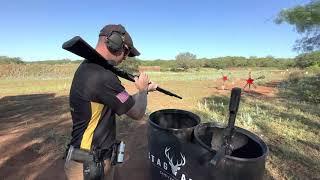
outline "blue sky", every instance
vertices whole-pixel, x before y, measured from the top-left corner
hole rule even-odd
[[[67,58],[72,59],[81,59],[62,49],[61,44],[74,36],[79,35],[95,48],[99,30],[106,24],[123,24],[131,36],[137,49],[141,52],[139,59],[147,60],[160,59],[173,59],[178,53],[189,52],[196,54],[198,58],[210,58],[224,56],[256,56],[293,57],[298,54],[291,50],[295,40],[301,36],[292,27],[286,24],[278,25],[274,24],[273,20],[281,9],[309,2],[308,0],[219,0],[161,0],[155,1],[141,0],[137,1],[131,0],[114,1],[100,0],[83,1],[67,0],[57,0],[53,1],[45,0],[0,0],[0,10],[0,56],[20,57],[25,61]]]

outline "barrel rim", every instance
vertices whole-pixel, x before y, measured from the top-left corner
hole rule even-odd
[[[258,136],[255,134],[245,129],[235,126],[235,130],[238,132],[243,134],[247,136],[261,146],[263,153],[261,156],[254,158],[243,158],[227,155],[224,157],[229,160],[234,160],[246,162],[251,161],[257,161],[257,160],[266,158],[266,157],[269,153],[269,149],[265,142]],[[204,148],[210,152],[216,152],[213,150],[199,138],[198,133],[197,133],[199,129],[206,126],[206,127],[210,127],[225,128],[225,127],[219,124],[213,123],[204,123],[196,126],[194,130],[194,137],[197,142],[198,143]]]
[[[167,131],[171,131],[176,132],[183,131],[187,129],[193,129],[199,125],[201,121],[200,117],[197,115],[189,111],[184,110],[180,109],[163,109],[156,111],[150,114],[148,120],[151,126],[152,126],[159,129]],[[157,114],[162,112],[182,112],[182,113],[190,115],[193,119],[197,121],[196,125],[193,126],[188,128],[178,128],[180,129],[174,128],[166,128],[162,127],[155,123],[151,120],[153,116],[155,116]]]

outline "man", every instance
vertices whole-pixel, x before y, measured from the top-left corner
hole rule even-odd
[[[138,90],[137,93],[131,96],[127,92],[116,75],[110,71],[102,67],[87,60],[84,60],[75,73],[70,92],[70,107],[73,124],[72,137],[65,164],[65,171],[68,179],[102,179],[105,177],[112,179],[111,164],[111,157],[114,152],[116,139],[116,129],[115,114],[120,115],[125,114],[134,119],[139,120],[144,116],[147,104],[147,92],[156,90],[157,84],[150,82],[149,78],[145,73],[141,73],[139,78],[135,77],[135,85]],[[100,31],[98,43],[95,50],[111,63],[116,66],[126,59],[127,56],[132,57],[140,55],[139,51],[134,47],[131,37],[122,25],[107,25]]]

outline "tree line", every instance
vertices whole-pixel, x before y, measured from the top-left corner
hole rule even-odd
[[[125,61],[119,67],[127,70],[133,72],[137,70],[139,66],[160,66],[162,70],[179,71],[185,71],[189,69],[198,68],[211,68],[222,69],[236,67],[273,67],[282,69],[296,67],[301,68],[305,68],[313,66],[316,67],[320,67],[320,51],[316,51],[309,53],[303,53],[299,55],[294,58],[276,58],[271,56],[263,57],[255,57],[253,56],[248,58],[240,56],[229,56],[213,58],[205,58],[197,59],[196,55],[189,52],[180,53],[176,56],[174,60],[140,60],[136,58],[129,58]],[[75,63],[79,63],[83,60],[79,60],[73,61],[68,59],[56,60],[25,62],[20,58],[14,57],[0,56],[0,64],[6,64],[10,63],[17,64],[31,64],[35,63],[40,64],[58,64]]]
[[[209,59],[205,58],[197,59],[195,55],[189,52],[179,53],[175,58],[175,60],[155,60],[151,61],[135,59],[136,58],[130,58],[120,65],[120,67],[130,71],[134,71],[138,69],[138,66],[160,66],[162,70],[179,71],[185,71],[189,69],[200,68],[210,68],[221,69],[237,67],[272,67],[281,69],[294,68],[303,68],[314,67],[320,69],[320,51],[314,51],[316,52],[304,53],[299,55],[294,58],[276,58],[271,56],[263,57],[249,57],[249,58],[238,56],[230,56],[214,58]]]

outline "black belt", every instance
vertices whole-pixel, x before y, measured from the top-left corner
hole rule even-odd
[[[72,153],[67,155],[70,156],[70,160],[73,160],[79,162],[92,162],[92,161],[96,162],[100,162],[106,159],[110,159],[112,155],[112,149],[108,150],[102,150],[90,151],[77,148],[73,148],[71,145],[70,147],[72,150],[68,153]]]

